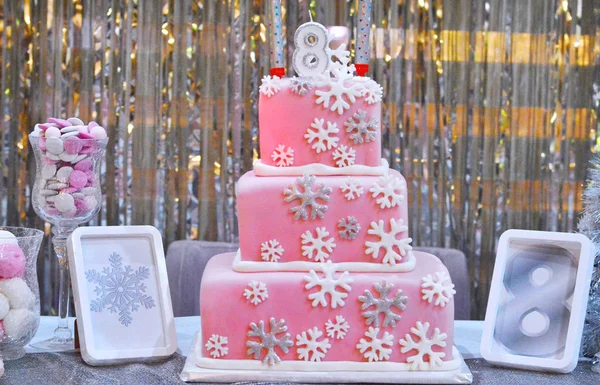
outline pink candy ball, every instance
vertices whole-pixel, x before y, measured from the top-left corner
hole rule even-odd
[[[17,277],[22,277],[24,273],[26,261],[24,253],[18,245],[14,244],[2,244],[0,247],[0,278],[5,279]]]
[[[77,154],[82,150],[83,146],[82,140],[77,137],[73,136],[68,138],[64,141],[64,147],[65,151],[69,154]]]
[[[65,127],[72,126],[73,124],[67,120],[56,118],[50,118],[49,117],[48,122],[57,124],[60,128]]]
[[[70,175],[69,180],[70,186],[75,188],[78,189],[83,188],[87,184],[88,178],[88,177],[85,172],[77,170],[74,170]]]
[[[88,171],[92,169],[93,165],[92,161],[89,159],[84,159],[76,164],[74,167],[75,170],[84,171]]]
[[[84,126],[83,126],[78,130],[79,134],[79,137],[82,139],[94,139],[94,135],[93,137],[89,132],[88,127]]]

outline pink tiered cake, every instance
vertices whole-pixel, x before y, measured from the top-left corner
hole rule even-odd
[[[459,361],[453,346],[454,287],[444,265],[433,255],[412,250],[407,225],[406,180],[381,159],[381,87],[370,78],[353,76],[354,68],[346,60],[331,61],[327,72],[315,78],[263,78],[259,103],[260,147],[263,159],[239,180],[237,187],[240,246],[239,252],[215,256],[206,267],[201,286],[201,336],[196,347],[197,365],[204,368],[310,371],[441,371],[458,369]]]

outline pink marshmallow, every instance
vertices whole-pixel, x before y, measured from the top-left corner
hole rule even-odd
[[[47,206],[44,210],[44,211],[46,214],[47,215],[53,217],[60,215],[61,213],[59,210],[51,206]]]
[[[87,173],[78,170],[74,170],[70,175],[69,180],[70,186],[75,188],[77,189],[84,188],[88,181],[88,176],[86,175]]]
[[[87,203],[82,199],[76,199],[75,201],[75,205],[77,209],[77,215],[82,215],[86,213],[89,209]]]
[[[89,132],[89,131],[88,127],[83,126],[78,130],[79,134],[79,137],[82,139],[94,139],[94,135],[93,137]]]
[[[0,247],[0,278],[5,279],[17,277],[22,277],[24,273],[26,261],[24,253],[18,245],[14,244],[2,244]]]
[[[52,123],[56,123],[61,128],[66,127],[74,125],[73,124],[67,120],[56,118],[50,118],[49,117],[48,122]]]
[[[95,177],[95,173],[91,170],[87,171],[86,170],[85,174],[89,182],[93,182]]]
[[[94,152],[95,150],[93,146],[89,145],[84,145],[83,149],[80,152],[80,154],[89,154]]]
[[[64,147],[65,151],[69,154],[77,154],[82,150],[83,146],[82,140],[77,137],[73,136],[68,138],[64,141]]]
[[[89,159],[84,159],[76,164],[74,167],[75,170],[84,171],[84,172],[87,171],[91,170],[93,166],[93,162]]]
[[[99,126],[98,122],[92,121],[88,123],[88,129],[90,130],[94,127]]]

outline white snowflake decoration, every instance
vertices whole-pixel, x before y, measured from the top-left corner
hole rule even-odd
[[[383,87],[373,80],[369,78],[365,77],[356,77],[355,80],[361,82],[363,86],[361,95],[365,100],[368,104],[372,104],[376,103],[381,102],[383,95]]]
[[[274,239],[261,243],[261,256],[263,261],[270,262],[276,262],[280,259],[284,252],[284,248],[281,246],[277,240]]]
[[[244,291],[243,296],[248,300],[255,306],[265,301],[268,297],[268,292],[267,287],[265,283],[253,280],[254,281],[249,282],[248,287]]]
[[[340,238],[350,240],[356,239],[358,232],[362,229],[356,218],[352,216],[348,216],[347,218],[343,218],[338,221],[338,228],[340,229],[338,232]]]
[[[379,131],[379,120],[373,116],[370,120],[367,120],[366,111],[362,110],[359,110],[350,118],[346,121],[345,125],[347,133],[351,133],[349,138],[356,144],[368,143],[375,140]]]
[[[402,180],[389,174],[380,177],[378,180],[369,190],[372,194],[372,198],[376,198],[376,203],[382,208],[388,208],[395,207],[401,203],[405,198],[404,194],[406,191],[406,187]]]
[[[407,361],[410,365],[411,370],[430,370],[434,368],[439,367],[443,364],[442,358],[445,357],[445,353],[432,350],[436,346],[442,348],[446,346],[446,341],[447,336],[445,333],[441,333],[439,329],[435,328],[431,338],[427,337],[430,326],[428,322],[423,323],[416,321],[416,327],[411,327],[411,332],[419,339],[415,341],[410,334],[406,334],[405,338],[400,340],[399,343],[402,347],[400,352],[406,353],[412,350],[416,350],[416,354],[407,358]],[[425,356],[428,356],[428,361],[425,361]]]
[[[388,295],[395,285],[391,284],[388,284],[384,279],[381,283],[377,283],[374,285],[375,291],[379,292],[379,298],[374,297],[369,290],[365,290],[364,295],[358,297],[358,299],[362,304],[361,309],[366,310],[362,314],[366,319],[366,324],[369,325],[373,324],[378,327],[380,326],[380,314],[384,314],[383,327],[390,325],[394,328],[401,317],[399,314],[394,313],[392,307],[395,307],[401,311],[406,310],[406,303],[409,297],[403,296],[403,291],[399,289],[393,297],[389,299]],[[373,310],[368,310],[371,306],[375,306]]]
[[[375,242],[367,241],[365,244],[367,248],[366,255],[372,254],[373,259],[378,259],[380,251],[383,248],[385,252],[382,263],[386,264],[394,265],[405,257],[412,253],[411,238],[396,239],[396,237],[402,233],[408,231],[408,227],[405,226],[402,219],[396,221],[393,217],[390,221],[390,232],[386,232],[383,220],[379,220],[378,223],[372,222],[367,234],[379,236],[380,240]]]
[[[339,47],[336,51],[329,50],[331,56],[335,56],[341,61],[334,61],[330,63],[329,67],[324,73],[317,76],[316,86],[321,87],[325,87],[328,89],[319,89],[315,91],[315,95],[319,97],[315,100],[317,104],[322,104],[324,108],[330,108],[330,110],[336,112],[341,115],[350,108],[351,104],[355,103],[357,97],[362,97],[364,87],[361,82],[348,82],[354,78],[355,69],[354,65],[347,65],[350,60],[344,45]]]
[[[291,78],[290,87],[293,92],[301,96],[305,96],[308,92],[313,86],[312,82],[310,78],[302,77],[297,77],[295,76]]]
[[[259,92],[264,95],[268,97],[272,96],[280,91],[282,86],[281,81],[281,77],[267,75],[262,78],[262,83],[259,88]]]
[[[318,227],[316,230],[316,237],[308,230],[301,235],[302,251],[302,255],[308,257],[308,259],[313,259],[317,262],[324,262],[328,259],[330,254],[336,246],[333,238],[325,239],[329,234],[325,227]]]
[[[370,339],[369,341],[362,337],[356,346],[362,355],[371,362],[375,361],[376,362],[385,360],[389,360],[390,354],[392,353],[393,339],[393,335],[385,331],[381,338],[378,337],[380,329],[378,328],[369,327],[368,331],[364,335]]]
[[[304,174],[304,176],[296,179],[296,183],[283,190],[283,193],[285,197],[284,201],[288,203],[296,200],[300,200],[300,205],[291,208],[290,211],[294,216],[294,220],[307,220],[309,217],[309,208],[310,210],[310,219],[322,218],[328,207],[324,204],[319,203],[318,199],[328,203],[332,189],[322,184],[318,186],[316,191],[312,190],[317,177]]]
[[[278,167],[287,167],[292,165],[294,161],[294,150],[290,147],[285,148],[285,145],[280,144],[276,148],[271,155],[272,160],[275,162]]]
[[[123,266],[122,257],[116,253],[112,253],[109,257],[110,267],[104,267],[101,272],[94,270],[89,270],[85,272],[87,281],[96,284],[94,291],[98,297],[90,302],[90,310],[94,312],[101,312],[107,306],[110,313],[118,313],[119,317],[119,322],[126,327],[132,323],[133,319],[132,313],[137,311],[142,305],[146,310],[156,306],[154,300],[151,296],[145,294],[146,287],[143,282],[150,277],[150,270],[146,267],[140,267],[135,271],[129,266]]]
[[[352,148],[344,145],[340,145],[333,153],[333,158],[337,167],[345,167],[350,166],[355,164],[356,151]]]
[[[264,321],[260,320],[257,326],[254,322],[250,324],[250,331],[247,333],[248,337],[257,337],[260,341],[248,340],[245,345],[248,347],[247,354],[252,356],[256,359],[260,359],[261,353],[264,348],[267,352],[262,362],[267,365],[272,366],[282,361],[274,349],[278,348],[285,353],[288,353],[290,347],[294,345],[290,335],[287,331],[287,326],[283,319],[277,321],[272,316],[269,321],[270,330],[267,332],[265,329]]]
[[[307,299],[312,300],[312,307],[319,305],[326,307],[328,306],[327,293],[330,297],[330,306],[334,309],[338,306],[342,307],[346,304],[344,300],[348,295],[351,290],[350,284],[354,281],[349,275],[349,271],[344,271],[338,278],[333,278],[337,270],[337,265],[333,264],[330,260],[325,263],[320,263],[321,270],[324,274],[324,277],[318,276],[315,270],[310,270],[309,275],[304,277],[304,281],[308,282],[304,287],[309,290],[316,286],[320,287],[319,291],[309,294]],[[337,291],[338,286],[347,292]]]
[[[422,299],[432,303],[434,300],[434,306],[439,306],[444,307],[450,300],[456,292],[454,288],[455,287],[451,280],[449,275],[445,272],[436,272],[435,275],[429,274],[422,278]]]
[[[335,322],[328,320],[325,325],[326,329],[327,336],[333,338],[340,339],[344,339],[350,327],[349,323],[345,319],[342,315],[337,315],[335,318]]]
[[[307,140],[309,144],[316,142],[311,147],[318,153],[331,149],[337,146],[339,139],[336,135],[339,131],[336,123],[327,121],[326,123],[324,119],[315,118],[313,123],[311,124],[311,128],[307,129],[306,133],[304,136]],[[311,130],[312,127],[315,130]]]
[[[348,201],[353,200],[360,197],[364,192],[364,190],[357,180],[351,177],[347,177],[346,181],[340,186],[340,189]]]
[[[323,332],[316,327],[313,328],[308,330],[308,335],[306,331],[304,331],[300,334],[296,336],[296,342],[298,357],[301,360],[315,362],[320,362],[326,355],[331,345],[328,338],[318,340],[323,336]]]
[[[228,354],[228,347],[224,346],[228,344],[228,338],[226,337],[213,334],[208,340],[205,346],[209,353],[213,358],[218,358],[224,356]]]

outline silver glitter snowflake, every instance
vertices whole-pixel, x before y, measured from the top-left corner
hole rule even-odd
[[[399,289],[394,297],[388,298],[390,291],[394,288],[394,284],[388,284],[384,279],[381,283],[376,283],[374,287],[381,297],[377,298],[374,297],[369,290],[365,290],[364,295],[358,297],[359,301],[363,303],[360,309],[365,310],[373,306],[376,308],[373,310],[368,310],[362,313],[366,320],[366,324],[369,325],[373,324],[378,327],[380,326],[380,319],[379,314],[384,314],[383,327],[390,325],[395,328],[396,322],[402,319],[400,315],[394,313],[392,307],[395,307],[402,311],[406,309],[405,303],[408,301],[408,297],[404,296],[402,290]]]
[[[343,218],[338,221],[338,228],[340,229],[338,233],[341,239],[352,240],[356,238],[359,231],[360,231],[361,227],[356,218],[352,216],[348,216],[347,218]]]
[[[89,270],[85,272],[87,281],[96,284],[94,291],[98,297],[90,303],[90,310],[96,312],[100,312],[107,306],[110,313],[119,313],[119,322],[126,327],[130,325],[133,320],[132,313],[138,310],[142,306],[146,309],[154,308],[155,304],[154,300],[151,296],[144,294],[146,287],[143,282],[150,277],[150,270],[146,267],[140,267],[135,271],[129,266],[123,266],[122,257],[116,253],[112,253],[109,257],[110,267],[104,267],[101,273],[95,270]]]
[[[291,80],[290,87],[293,92],[301,96],[302,96],[306,95],[311,88],[313,88],[313,86],[312,82],[310,78],[302,77],[297,77],[295,76],[291,78]]]
[[[307,220],[309,217],[309,208],[310,210],[310,219],[322,218],[328,207],[327,205],[319,203],[318,199],[328,203],[332,189],[322,184],[318,186],[316,191],[313,191],[313,185],[316,180],[315,176],[304,174],[304,176],[296,179],[296,183],[291,185],[282,192],[285,196],[284,201],[288,203],[296,200],[300,200],[300,205],[291,208],[290,211],[294,216],[294,220]]]
[[[285,353],[288,353],[290,347],[294,345],[290,335],[287,331],[287,326],[282,318],[278,322],[275,318],[271,317],[269,321],[270,330],[267,332],[265,329],[264,321],[259,321],[258,325],[253,322],[249,325],[251,330],[247,333],[248,337],[258,337],[259,341],[248,340],[245,345],[248,347],[247,354],[252,355],[255,359],[259,359],[264,348],[267,352],[262,363],[271,366],[282,361],[275,351],[276,346]],[[283,333],[280,337],[277,336]]]
[[[350,118],[345,123],[347,133],[351,133],[349,138],[356,144],[361,144],[366,141],[367,143],[376,139],[379,128],[379,120],[373,116],[370,120],[367,120],[367,112],[363,110],[359,110]]]

